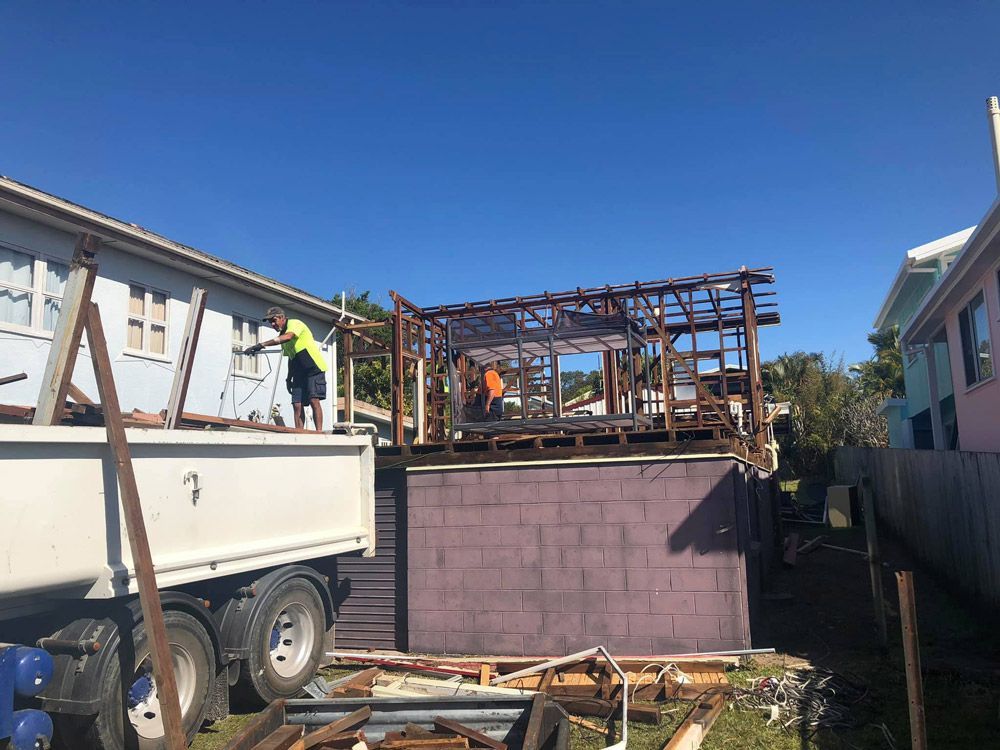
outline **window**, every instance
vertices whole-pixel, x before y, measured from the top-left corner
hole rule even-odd
[[[164,292],[136,284],[130,284],[126,346],[126,350],[138,353],[166,356],[168,337],[168,295]]]
[[[18,328],[42,332],[54,332],[68,273],[68,266],[63,263],[38,255],[0,245],[0,323]]]
[[[969,386],[993,376],[994,372],[992,358],[989,325],[984,295],[981,290],[959,314],[959,321],[966,385]]]
[[[233,314],[232,319],[232,335],[233,351],[241,350],[258,343],[259,337],[258,333],[259,324],[251,318]],[[260,370],[260,355],[244,356],[236,355],[234,369],[237,374],[258,377]]]

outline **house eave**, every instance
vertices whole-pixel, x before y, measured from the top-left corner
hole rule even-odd
[[[970,272],[974,274],[981,263],[987,250],[994,243],[1000,230],[1000,197],[994,201],[989,210],[966,242],[957,256],[936,284],[923,300],[900,334],[901,344],[906,345],[928,343],[944,324],[944,309],[952,300],[960,283]]]
[[[965,244],[975,231],[977,227],[973,226],[908,250],[905,255],[900,265],[892,285],[881,306],[873,324],[874,330],[880,330],[887,325],[887,321],[893,305],[901,292],[908,278],[918,264],[925,263],[935,259]]]
[[[138,226],[122,221],[0,175],[0,206],[15,213],[67,231],[85,231],[96,235],[125,251],[162,262],[166,259],[177,261],[188,267],[197,275],[237,289],[249,287],[294,310],[306,312],[326,320],[343,317],[359,322],[364,319],[314,295],[189,246],[174,241]]]

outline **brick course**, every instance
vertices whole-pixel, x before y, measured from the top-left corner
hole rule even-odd
[[[620,654],[639,655],[749,646],[745,620],[746,587],[734,531],[716,533],[733,523],[738,509],[731,481],[734,463],[731,459],[677,459],[664,462],[409,472],[408,481],[409,647],[415,651],[512,655],[557,655],[600,644]]]

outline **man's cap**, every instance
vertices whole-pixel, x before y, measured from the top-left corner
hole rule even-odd
[[[287,317],[283,309],[276,306],[271,306],[266,312],[262,320],[266,322],[276,317]]]

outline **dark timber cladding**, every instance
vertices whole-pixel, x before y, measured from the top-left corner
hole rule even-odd
[[[340,650],[367,649],[407,650],[406,571],[407,556],[405,475],[403,471],[390,469],[376,472],[376,554],[374,558],[362,558],[359,554],[336,557],[336,586],[332,591],[337,612],[336,629],[336,645]]]
[[[497,434],[527,433],[544,435],[615,430],[717,430],[725,436],[734,436],[759,453],[765,452],[766,428],[758,346],[758,327],[780,322],[772,291],[762,288],[775,282],[770,268],[742,269],[738,271],[537,294],[485,301],[421,307],[392,291],[393,309],[388,320],[340,326],[345,337],[345,383],[349,383],[355,360],[390,356],[394,444],[403,444],[403,420],[412,402],[417,444],[452,443]],[[588,425],[564,412],[559,385],[559,356],[597,351],[602,358],[603,418]],[[481,367],[498,360],[507,403],[520,406],[517,415],[508,415],[498,424],[471,410]],[[371,335],[381,325],[391,327],[391,349]]]

